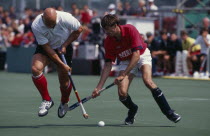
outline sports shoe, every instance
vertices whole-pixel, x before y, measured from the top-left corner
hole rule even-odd
[[[59,118],[63,118],[67,112],[68,110],[68,103],[63,104],[61,103],[58,109],[58,116]]]
[[[54,103],[51,99],[50,101],[43,100],[40,107],[39,108],[38,116],[42,117],[48,114],[48,110],[54,105]]]
[[[134,108],[129,110],[128,113],[128,115],[125,120],[125,125],[130,125],[134,123],[135,121],[135,117],[137,113],[138,107],[136,104]]]
[[[173,122],[176,123],[181,120],[181,116],[178,114],[174,112],[170,113],[172,114],[167,115],[167,118]]]

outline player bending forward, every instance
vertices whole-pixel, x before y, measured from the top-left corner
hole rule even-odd
[[[133,124],[135,120],[135,116],[138,110],[138,106],[134,103],[128,93],[128,90],[131,83],[139,68],[142,73],[142,77],[145,84],[151,91],[154,98],[164,115],[170,120],[176,123],[181,119],[181,116],[174,112],[169,105],[160,88],[158,88],[156,84],[152,81],[151,72],[151,57],[150,52],[146,45],[142,39],[137,29],[133,26],[129,24],[125,25],[119,25],[119,21],[116,15],[105,15],[102,20],[101,25],[104,31],[107,35],[107,38],[105,40],[105,47],[106,55],[105,53],[106,62],[103,70],[101,76],[100,80],[98,84],[91,95],[96,98],[99,94],[98,92],[103,86],[108,77],[112,67],[112,63],[117,57],[120,61],[120,72],[118,77],[114,81],[118,86],[118,91],[119,99],[129,110],[128,115],[125,120],[125,124],[128,125]]]
[[[63,118],[67,111],[69,98],[72,87],[69,80],[67,72],[71,70],[71,66],[72,56],[73,50],[71,44],[74,40],[76,40],[82,31],[82,28],[78,20],[74,18],[71,14],[65,12],[57,11],[52,8],[45,9],[43,14],[38,15],[32,24],[32,30],[36,38],[38,45],[32,59],[32,78],[35,85],[39,91],[41,95],[43,100],[39,109],[38,116],[44,116],[48,114],[48,110],[53,106],[53,102],[48,92],[47,84],[47,80],[43,74],[43,69],[49,64],[50,60],[54,62],[57,66],[58,76],[60,84],[61,98],[61,103],[58,109],[58,117]],[[61,60],[59,56],[60,53],[64,53],[67,61],[68,65],[65,65]]]

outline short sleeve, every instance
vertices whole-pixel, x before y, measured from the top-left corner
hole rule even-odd
[[[140,36],[140,34],[137,29],[133,26],[131,27],[130,28],[129,33],[131,41],[131,48],[138,50],[143,49],[144,49],[144,44],[146,43],[143,43],[143,41]]]
[[[43,36],[43,34],[38,31],[32,26],[32,30],[39,45],[43,45],[49,42],[48,39]]]
[[[106,45],[104,45],[105,49],[105,59],[109,59],[113,62],[115,62],[116,58],[116,52],[115,54],[114,49],[110,48],[113,47],[108,44],[111,44],[107,41],[109,40],[105,40],[104,44]]]
[[[70,29],[74,31],[78,30],[81,25],[79,21],[69,13],[64,12],[63,14],[65,15],[61,18],[63,18],[63,22],[67,29]]]

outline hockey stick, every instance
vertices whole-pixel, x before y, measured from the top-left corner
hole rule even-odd
[[[100,89],[98,93],[100,94],[101,93],[105,90],[115,85],[114,83],[113,83],[109,85],[104,88],[102,88],[101,91]],[[79,102],[76,103],[70,106],[68,110],[70,111],[74,109],[79,106]],[[93,98],[92,95],[87,97],[86,97],[81,100],[82,103],[84,103],[88,101]]]
[[[88,117],[88,115],[85,110],[81,100],[80,99],[78,92],[76,89],[76,88],[72,79],[70,71],[68,72],[68,76],[72,85],[74,91],[77,99],[78,101],[78,106],[80,106],[83,114],[83,116],[86,120]],[[63,61],[67,66],[66,58],[65,60],[64,54],[61,54],[61,56]]]

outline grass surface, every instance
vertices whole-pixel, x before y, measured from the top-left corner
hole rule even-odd
[[[54,107],[50,110],[48,115],[44,117],[38,117],[37,112],[41,102],[41,98],[38,92],[32,82],[30,74],[24,74],[0,72],[0,136],[60,136],[64,135],[77,136],[100,136],[179,136],[210,136],[210,85],[209,81],[185,80],[155,78],[154,80],[163,91],[169,103],[173,109],[182,116],[182,120],[179,123],[175,124],[171,122],[162,114],[148,89],[144,85],[140,78],[135,78],[130,88],[129,93],[133,100],[139,107],[139,111],[134,125],[130,126],[126,126],[122,125],[127,113],[127,109],[118,101],[117,90],[116,86],[107,90],[99,97],[84,104],[87,112],[90,116],[88,120],[84,119],[79,108],[76,109],[67,113],[63,119],[57,118],[57,109],[60,103],[60,93],[57,75],[55,74],[50,74],[46,75],[48,82],[48,86],[51,96],[55,103]],[[89,96],[99,80],[99,76],[73,76],[74,82],[81,98]],[[97,123],[102,120],[106,123],[106,127],[97,127]],[[70,104],[76,103],[76,99],[74,94],[72,91]],[[110,84],[115,78],[109,78],[105,85]]]

